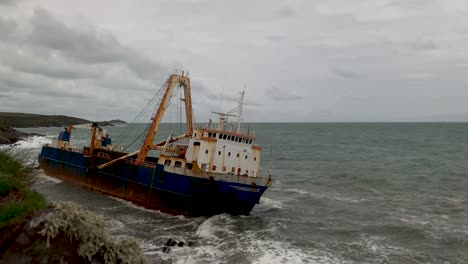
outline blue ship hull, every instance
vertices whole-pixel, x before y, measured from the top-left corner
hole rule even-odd
[[[138,165],[120,161],[108,167],[101,169],[96,169],[97,165],[105,163],[109,160],[94,156],[93,158],[76,151],[60,149],[48,146],[44,146],[39,157],[40,165],[47,175],[59,178],[82,186],[89,189],[107,194],[127,200],[150,209],[154,209],[174,215],[207,216],[224,213],[235,215],[249,215],[252,209],[259,201],[261,196],[271,183],[263,184],[256,183],[247,184],[243,181],[228,181],[224,178],[190,176],[164,171],[164,165],[154,163],[150,166],[146,165]],[[115,158],[124,154],[118,152],[99,150],[109,157]]]

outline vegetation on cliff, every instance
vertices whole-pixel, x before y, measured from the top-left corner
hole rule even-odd
[[[10,128],[8,127],[19,128],[44,127],[56,127],[89,123],[93,123],[94,121],[69,116],[59,115],[42,115],[23,113],[16,113],[0,112],[0,128],[3,127]],[[111,126],[114,124],[122,124],[126,122],[117,119],[116,120],[96,122],[101,126]]]
[[[0,151],[0,263],[139,263],[144,263],[145,260],[138,243],[135,239],[126,237],[114,238],[108,232],[103,219],[84,209],[80,206],[71,202],[63,202],[53,203],[48,205],[42,196],[31,188],[34,178],[33,173],[35,168],[17,159],[23,155],[14,157],[9,153]]]
[[[46,207],[47,205],[45,199],[38,193],[30,188],[33,178],[31,175],[32,170],[32,166],[25,166],[19,159],[18,161],[19,153],[17,158],[13,157],[8,153],[2,151],[0,154],[0,228],[10,221],[20,216]]]
[[[72,117],[68,116],[58,115],[41,115],[21,113],[0,113],[0,122],[3,126],[19,128],[32,127],[40,127],[59,126],[63,126],[77,124],[81,124],[90,123],[91,121],[79,118]]]

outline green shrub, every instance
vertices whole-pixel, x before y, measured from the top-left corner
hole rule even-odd
[[[109,234],[105,226],[104,220],[100,217],[72,202],[60,202],[51,204],[55,210],[38,218],[32,225],[32,227],[42,226],[42,230],[39,233],[47,238],[47,245],[59,234],[65,234],[70,240],[79,241],[78,254],[82,257],[91,262],[95,258],[104,260],[104,263],[141,264],[146,262],[138,243],[134,238],[128,237],[124,237],[116,239]]]
[[[12,181],[11,177],[4,174],[0,173],[0,198],[6,197],[10,192],[10,191],[14,189],[15,185],[13,179]]]
[[[32,167],[23,164],[19,158],[19,151],[16,157],[11,155],[8,151],[0,151],[0,199],[2,199],[0,203],[0,228],[9,221],[23,215],[46,207],[47,204],[44,198],[37,192],[32,190],[30,186],[32,181]]]

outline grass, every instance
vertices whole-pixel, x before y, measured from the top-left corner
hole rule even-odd
[[[33,180],[32,172],[33,168],[31,164],[21,161],[21,157],[24,157],[24,154],[5,151],[0,151],[0,228],[9,222],[31,212],[47,207],[47,203],[43,196],[31,188]]]

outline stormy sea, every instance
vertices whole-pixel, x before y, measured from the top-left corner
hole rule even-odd
[[[250,124],[262,148],[262,174],[267,176],[270,170],[275,181],[249,216],[218,215],[211,217],[176,217],[139,207],[125,201],[92,192],[59,180],[40,174],[36,187],[49,201],[71,200],[104,217],[113,235],[130,235],[139,239],[150,263],[468,263],[468,123],[258,123]],[[16,148],[29,150],[35,160],[42,144],[50,142],[62,128],[30,128],[22,131],[42,134],[17,143]],[[163,253],[160,248],[169,238],[191,242],[191,246],[175,247],[168,253]],[[78,147],[87,144],[90,131],[73,131],[72,144]],[[111,137],[118,141],[126,127],[107,127]],[[175,127],[164,123],[160,134],[163,139],[168,138],[166,132]],[[134,135],[140,135],[144,129],[140,128]]]

